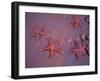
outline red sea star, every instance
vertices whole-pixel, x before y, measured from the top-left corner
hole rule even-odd
[[[44,26],[42,27],[37,27],[33,30],[32,35],[32,37],[37,38],[35,39],[39,42],[42,36],[46,36],[46,31]]]
[[[71,23],[69,24],[72,24],[75,30],[76,29],[81,27],[80,17],[74,16],[72,16],[73,19]]]
[[[48,39],[48,46],[45,48],[39,50],[46,51],[49,53],[49,57],[51,58],[57,53],[64,54],[60,48],[59,47],[60,41],[56,41],[50,40],[48,37],[47,41]],[[56,52],[56,53],[55,54],[55,52]]]
[[[79,60],[80,56],[86,55],[84,56],[88,55],[89,57],[88,51],[89,51],[87,46],[83,45],[81,41],[82,40],[75,40],[75,47],[71,49],[72,53],[74,53],[75,56],[77,61]]]

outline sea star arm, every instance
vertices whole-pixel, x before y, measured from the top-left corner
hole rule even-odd
[[[48,48],[44,48],[39,50],[43,51],[48,51],[50,49]]]
[[[55,51],[61,54],[64,54],[60,48],[55,48]]]

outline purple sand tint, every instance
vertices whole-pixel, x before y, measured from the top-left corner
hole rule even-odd
[[[71,44],[68,43],[68,40],[71,39],[75,39],[80,33],[81,32],[85,32],[89,34],[89,24],[85,23],[85,20],[81,20],[81,25],[82,27],[78,29],[73,29],[73,26],[70,24],[69,23],[72,19],[72,15],[68,14],[54,14],[42,13],[38,13],[26,12],[25,15],[25,67],[27,68],[44,67],[49,67],[64,66],[68,66],[85,65],[89,65],[89,56],[87,57],[88,56],[83,56],[79,57],[81,58],[79,62],[80,63],[77,63],[75,58],[74,54],[73,54],[70,52]],[[34,38],[31,37],[32,32],[32,28],[36,25],[41,26],[46,25],[47,29],[48,27],[49,32],[51,32],[52,37],[56,39],[61,38],[65,39],[64,40],[64,42],[62,46],[61,45],[62,50],[63,48],[64,54],[56,54],[53,59],[48,58],[48,56],[45,51],[40,51],[40,48],[43,48],[47,46],[47,41],[45,37],[42,37],[40,41],[40,44],[37,44]],[[86,15],[79,15],[81,19]],[[57,32],[54,31],[56,30]],[[66,17],[63,17],[64,16]]]

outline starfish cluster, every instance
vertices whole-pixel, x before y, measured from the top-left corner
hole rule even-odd
[[[48,54],[49,58],[53,58],[56,54],[64,54],[64,53],[60,46],[62,44],[62,40],[58,39],[59,40],[52,39],[52,38],[49,34],[51,33],[48,33],[48,30],[46,26],[40,26],[42,27],[36,26],[34,27],[32,28],[34,28],[32,34],[32,38],[35,38],[36,40],[36,42],[41,42],[41,40],[44,36],[46,39],[47,43],[46,47],[42,48],[40,48],[40,51],[43,51],[48,52],[49,56]],[[87,34],[86,33],[82,33],[78,36],[79,37],[73,40],[71,40],[68,42],[73,41],[74,42],[74,46],[72,47],[71,48],[72,55],[73,53],[75,57],[78,62],[82,55],[83,56],[89,56],[89,44],[84,45],[86,44],[84,44],[85,41],[89,41],[89,38]],[[72,16],[72,22],[69,23],[71,24],[73,28],[79,30],[77,29],[81,28],[81,20],[79,16]],[[88,24],[89,22],[88,17],[84,17],[84,19]],[[49,17],[52,18],[52,16]],[[63,17],[66,18],[66,17],[67,16]]]
[[[39,41],[43,38],[41,37],[45,37],[47,40],[48,44],[46,48],[43,48],[39,50],[42,51],[47,51],[49,53],[49,57],[52,58],[53,58],[54,55],[59,53],[62,54],[63,54],[61,47],[60,49],[60,44],[62,44],[62,40],[54,40],[49,37],[48,36],[49,32],[48,34],[45,27],[35,27],[37,28],[33,30],[32,37],[37,39],[36,40],[37,42],[41,42]]]

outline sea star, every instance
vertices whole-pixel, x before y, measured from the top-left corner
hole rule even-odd
[[[41,26],[43,27],[35,27],[35,29],[33,29],[32,36],[34,39],[35,37],[38,43],[42,37],[45,36],[46,36],[47,33],[46,30],[45,26]]]
[[[62,51],[62,50],[59,46],[61,42],[57,40],[58,41],[54,41],[48,38],[47,37],[48,45],[46,48],[40,49],[42,51],[47,51],[49,53],[49,57],[52,58],[53,58],[54,55],[58,53],[63,54],[64,54]],[[55,54],[55,52],[56,52],[56,53]]]
[[[69,24],[72,24],[74,29],[80,28],[81,26],[80,17],[74,16],[72,16],[73,19],[71,23]]]
[[[76,46],[71,49],[72,53],[75,55],[77,62],[81,56],[89,56],[89,47],[85,46],[87,45],[82,44],[82,42],[79,38],[79,40],[76,40],[74,41],[75,45]]]

